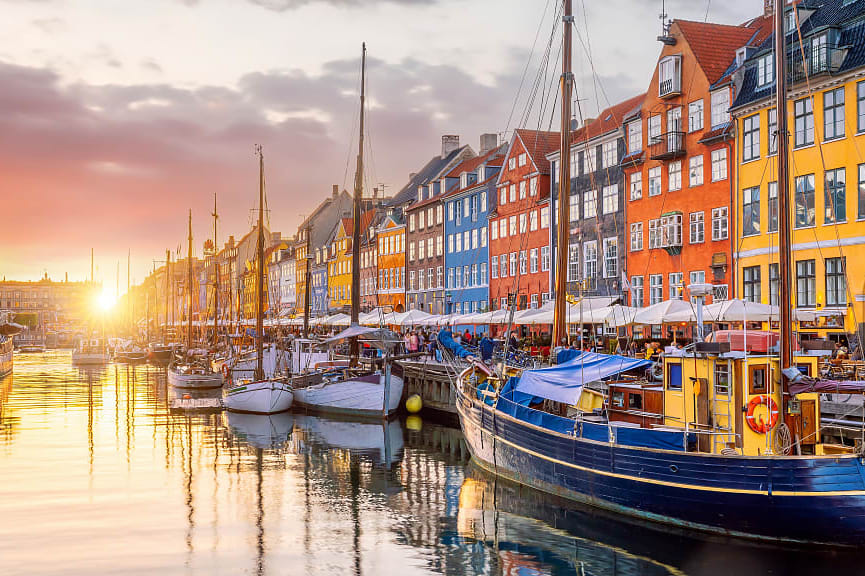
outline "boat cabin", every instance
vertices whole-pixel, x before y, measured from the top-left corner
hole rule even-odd
[[[663,425],[664,421],[664,389],[661,385],[629,382],[609,383],[607,414],[610,422],[624,422],[636,424],[645,428],[650,428]],[[589,390],[584,388],[583,395]]]

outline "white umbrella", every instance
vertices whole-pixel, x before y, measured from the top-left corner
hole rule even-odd
[[[539,309],[530,309],[519,311],[514,314],[514,323],[520,325],[528,325],[553,324],[554,309],[547,309],[541,308]]]
[[[689,302],[677,299],[671,299],[641,309],[634,315],[633,324],[650,325],[658,325],[667,323],[671,323],[693,321],[695,318],[695,307]]]
[[[395,324],[402,326],[420,325],[432,315],[423,311],[414,309],[416,310],[411,310],[401,313],[395,315]]]
[[[611,327],[619,327],[631,325],[638,309],[635,308],[616,304],[612,306],[590,310],[588,313],[584,312],[584,322],[595,324],[605,324]],[[574,322],[575,315],[571,314],[569,321]]]
[[[713,303],[704,307],[704,320],[714,322],[740,322],[751,321],[760,322],[767,321],[778,318],[779,312],[778,307],[765,304],[737,299],[732,299]]]
[[[332,326],[349,326],[351,323],[351,316],[341,313],[339,313],[327,318],[325,324]]]

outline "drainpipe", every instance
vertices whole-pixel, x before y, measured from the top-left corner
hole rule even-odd
[[[738,226],[738,207],[735,203],[735,194],[733,172],[735,168],[735,177],[737,186],[739,176],[737,168],[738,166],[738,148],[735,144],[735,137],[727,141],[728,155],[728,160],[732,165],[728,170],[729,180],[730,209],[728,215],[732,214],[736,215],[732,228],[734,233],[729,235],[731,254],[730,285],[734,295],[738,295],[737,273],[737,257],[735,249],[739,231]],[[737,127],[737,123],[733,123],[733,131],[735,135]],[[743,328],[747,329],[746,324]],[[730,295],[728,292],[728,300]]]

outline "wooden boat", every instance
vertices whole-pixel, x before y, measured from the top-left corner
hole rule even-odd
[[[73,364],[82,365],[103,365],[108,363],[109,357],[105,342],[100,338],[91,338],[87,339],[80,339],[75,349],[72,354],[72,360]]]
[[[45,345],[37,344],[26,344],[19,347],[19,351],[23,353],[41,353],[45,352]]]
[[[385,399],[386,375],[382,372],[353,376],[347,375],[342,371],[337,371],[330,374],[324,373],[319,382],[305,386],[295,388],[295,401],[297,405],[317,412],[378,418],[394,415],[399,408],[404,384],[401,377],[394,375],[390,376],[388,399]]]

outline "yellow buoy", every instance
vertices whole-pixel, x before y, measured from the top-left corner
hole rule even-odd
[[[413,431],[420,431],[422,428],[422,420],[419,416],[415,415],[411,415],[406,418],[406,428]]]
[[[421,398],[418,394],[414,394],[407,398],[406,403],[406,408],[408,412],[413,414],[417,413],[422,409],[423,403]]]

